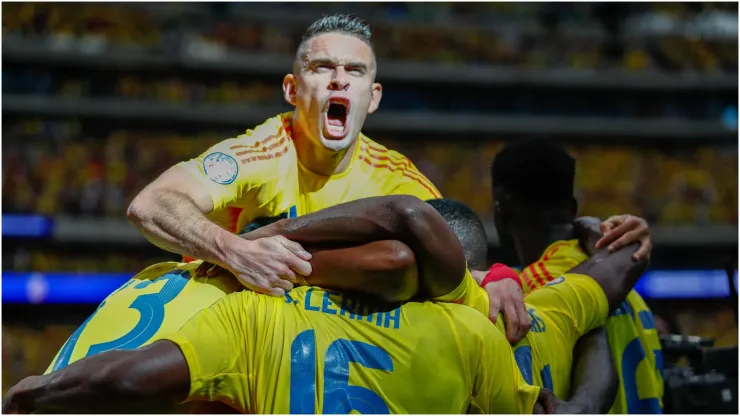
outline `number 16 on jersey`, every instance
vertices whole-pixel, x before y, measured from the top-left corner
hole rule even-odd
[[[393,372],[393,362],[389,354],[379,347],[363,342],[344,339],[337,339],[328,347],[324,361],[324,389],[322,414],[349,414],[352,410],[365,414],[390,414],[389,410],[385,402],[376,392],[364,387],[349,385],[349,368],[352,361],[366,368]],[[290,392],[290,414],[312,414],[316,412],[316,357],[315,330],[306,330],[295,338],[291,346]]]

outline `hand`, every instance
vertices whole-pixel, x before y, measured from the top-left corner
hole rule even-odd
[[[489,313],[489,318],[495,325],[499,312],[502,311],[504,315],[507,340],[512,344],[524,338],[531,328],[531,320],[524,304],[522,289],[511,279],[505,279],[495,282],[489,282],[484,288],[488,294],[490,302]]]
[[[296,273],[305,276],[311,275],[312,269],[310,264],[311,254],[304,250],[300,244],[289,240],[282,236],[272,236],[251,241],[240,239],[235,240],[226,261],[228,268],[244,286],[257,292],[269,294],[275,296],[281,296],[293,288],[293,284],[297,281]]]
[[[626,214],[613,216],[602,222],[600,226],[603,237],[596,243],[596,247],[600,248],[608,245],[609,252],[613,252],[618,250],[623,247],[639,241],[640,246],[636,253],[632,257],[636,261],[646,257],[649,259],[653,246],[651,238],[651,234],[647,223],[643,218]]]
[[[33,409],[27,398],[27,392],[33,389],[39,385],[44,377],[40,376],[31,376],[26,378],[11,388],[2,400],[2,414],[29,414],[36,409]]]
[[[585,407],[579,404],[562,400],[555,395],[551,390],[545,388],[541,388],[533,413],[538,414],[590,414],[590,411]]]

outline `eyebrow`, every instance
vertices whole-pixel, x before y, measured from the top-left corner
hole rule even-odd
[[[367,64],[362,62],[346,62],[341,64],[332,59],[328,58],[316,58],[308,61],[307,66],[311,67],[312,66],[320,64],[334,64],[340,66],[350,67],[353,68],[362,69],[366,71],[369,69]]]

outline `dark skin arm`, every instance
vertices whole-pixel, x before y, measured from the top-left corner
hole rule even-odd
[[[171,412],[173,403],[183,400],[187,397],[190,385],[189,370],[184,356],[175,344],[165,340],[133,351],[110,351],[78,361],[63,369],[47,375],[26,378],[11,389],[3,400],[3,411],[19,413],[39,412],[104,413],[136,413]],[[365,282],[368,292],[376,291],[387,299],[393,296],[380,291],[376,285],[380,281],[385,289],[394,288],[393,293],[411,295],[416,292],[416,271],[413,252],[401,242],[385,240],[347,247],[337,244],[332,246],[312,244],[306,247],[313,255],[311,263],[316,271],[313,284],[321,284],[323,279],[342,285],[344,281]],[[345,278],[347,271],[355,276],[354,280]]]
[[[618,376],[612,360],[611,353],[605,330],[601,328],[581,337],[574,351],[574,366],[572,375],[573,394],[568,402],[561,400],[548,391],[544,393],[545,399],[544,406],[548,413],[586,414],[607,413],[614,401],[618,387]],[[593,254],[591,258],[570,270],[571,273],[580,273],[590,276],[599,283],[607,298],[610,313],[619,306],[647,267],[649,256],[644,256],[638,261],[633,260],[639,246],[635,244],[626,247],[610,255],[607,248],[596,249],[597,242],[602,238],[598,219],[590,218],[579,219],[580,240],[586,243],[586,250]]]
[[[300,244],[305,248],[313,244],[357,244],[380,240],[399,240],[413,251],[420,279],[419,286],[425,296],[434,297],[445,295],[456,288],[464,275],[466,266],[464,252],[455,234],[433,207],[415,197],[406,195],[365,198],[331,207],[320,211],[293,219],[285,219],[259,229],[249,234],[246,238],[253,239],[278,235]],[[325,278],[321,283],[322,287],[368,292],[364,282],[348,278],[347,274],[338,273],[339,280]],[[321,274],[314,269],[312,276]],[[383,293],[386,289],[378,289],[377,293]],[[308,284],[317,284],[308,278]]]
[[[110,351],[80,360],[59,371],[46,375],[26,378],[11,389],[3,399],[2,406],[3,413],[59,412],[82,413],[152,413],[171,411],[173,402],[184,400],[188,396],[190,385],[189,369],[184,356],[176,345],[169,341],[159,341],[140,349],[127,351]]]

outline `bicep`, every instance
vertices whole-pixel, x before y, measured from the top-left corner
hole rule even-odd
[[[390,301],[406,300],[415,294],[418,283],[414,254],[409,247],[398,241],[377,241],[357,246],[345,247],[338,245],[306,245],[306,249],[312,253],[311,263],[313,268],[312,274],[306,278],[308,284],[339,290],[357,291],[379,296]]]
[[[214,202],[208,189],[181,165],[177,165],[170,168],[162,174],[150,184],[146,187],[144,191],[156,192],[161,191],[168,191],[181,193],[192,200],[201,212],[206,213],[212,212],[214,208]]]

